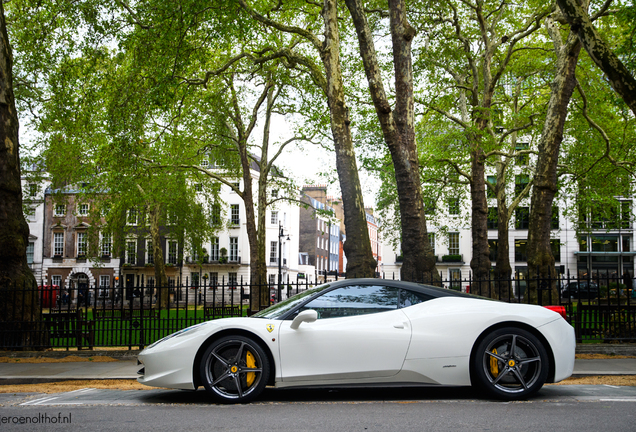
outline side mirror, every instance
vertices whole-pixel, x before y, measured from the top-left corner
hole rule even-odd
[[[314,310],[304,310],[297,315],[293,320],[291,324],[290,328],[295,330],[299,328],[300,324],[303,322],[312,322],[316,321],[318,317],[318,313]]]

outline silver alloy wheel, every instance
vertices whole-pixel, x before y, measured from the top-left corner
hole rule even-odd
[[[504,393],[512,395],[527,392],[535,386],[542,376],[543,362],[539,349],[534,342],[525,337],[515,333],[499,335],[489,343],[483,353],[482,367],[485,376],[493,387]]]
[[[206,389],[214,393],[222,400],[232,400],[239,402],[248,399],[258,389],[257,394],[265,386],[260,383],[263,377],[264,356],[262,350],[248,338],[238,337],[223,339],[211,346],[204,360],[204,382]]]

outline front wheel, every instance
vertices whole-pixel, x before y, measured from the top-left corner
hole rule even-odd
[[[509,400],[526,398],[537,392],[543,385],[547,379],[549,366],[547,351],[537,337],[525,330],[517,328],[501,328],[490,333],[478,344],[476,354],[473,359],[473,370],[476,380],[476,384],[490,395],[500,399]]]
[[[269,361],[266,354],[259,344],[250,338],[242,336],[226,336],[215,341],[208,347],[203,356],[200,366],[201,381],[208,392],[218,401],[224,403],[243,403],[251,401],[259,395],[266,386],[269,376]]]

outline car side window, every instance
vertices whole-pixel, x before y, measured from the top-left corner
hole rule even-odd
[[[300,311],[308,309],[317,310],[319,319],[362,315],[398,309],[398,289],[396,288],[378,285],[354,285],[336,289],[326,293],[306,304]]]
[[[402,289],[400,290],[399,307],[402,308],[407,307],[427,301],[432,299],[435,297],[421,293]]]

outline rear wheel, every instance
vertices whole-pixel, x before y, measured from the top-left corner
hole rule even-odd
[[[549,366],[547,351],[537,337],[527,331],[517,328],[502,328],[489,333],[479,344],[474,359],[473,369],[477,383],[482,389],[492,396],[501,399],[509,400],[526,398],[537,392],[543,385],[547,379]]]
[[[250,338],[236,335],[223,337],[214,342],[208,347],[203,356],[200,367],[201,381],[208,392],[218,401],[224,403],[243,403],[251,401],[259,395],[266,386],[269,376],[269,361],[266,354],[259,344]]]

